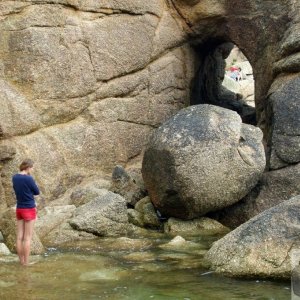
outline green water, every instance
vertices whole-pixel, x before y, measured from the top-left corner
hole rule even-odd
[[[99,238],[95,240],[66,245],[58,249],[49,249],[44,256],[34,256],[31,260],[34,264],[26,268],[22,267],[18,264],[15,256],[9,257],[0,257],[0,299],[22,299],[26,300],[37,299],[113,299],[141,299],[180,299],[184,300],[193,299],[213,300],[238,299],[268,299],[285,300],[290,299],[290,287],[288,283],[254,280],[238,280],[227,278],[208,272],[202,264],[202,258],[205,251],[214,240],[210,237],[200,237],[186,240],[194,242],[187,246],[173,247],[160,247],[172,239],[164,236],[155,236],[150,238],[128,239]]]

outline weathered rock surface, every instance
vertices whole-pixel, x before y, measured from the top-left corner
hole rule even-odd
[[[184,238],[180,236],[176,236],[169,242],[165,244],[160,245],[159,247],[165,250],[177,251],[182,252],[193,252],[196,250],[199,255],[206,253],[206,250],[202,249],[201,250],[201,245],[190,241],[185,240]]]
[[[192,86],[200,84],[194,78],[206,61],[210,67],[205,74],[210,77],[218,78],[219,65],[209,63],[209,59],[220,54],[220,41],[233,42],[241,48],[252,66],[256,82],[255,96],[257,121],[264,133],[269,149],[267,157],[273,170],[299,161],[297,125],[294,120],[299,112],[297,101],[297,83],[299,76],[299,38],[300,8],[297,1],[225,0],[173,0],[167,3],[163,0],[143,1],[139,0],[75,1],[26,0],[22,1],[0,1],[0,157],[4,153],[4,160],[0,164],[1,170],[0,193],[0,214],[15,203],[11,190],[11,177],[24,157],[30,156],[36,162],[35,176],[47,203],[62,197],[68,190],[91,176],[105,177],[117,165],[127,165],[141,158],[145,146],[152,131],[180,109],[190,104]],[[214,92],[215,81],[206,89]],[[13,151],[3,153],[3,144]],[[235,109],[234,101],[230,101]],[[200,99],[205,102],[210,99]],[[245,117],[249,117],[247,110]]]
[[[205,257],[211,263],[211,268],[217,272],[237,277],[262,277],[283,278],[290,279],[291,271],[291,250],[299,248],[299,233],[300,223],[299,218],[300,196],[297,196],[263,212],[242,225],[219,240],[215,242]]]
[[[227,233],[231,230],[224,226],[220,223],[214,220],[209,218],[204,217],[202,218],[187,221],[183,221],[179,219],[174,218],[170,218],[164,225],[164,232],[174,235],[180,234],[181,235],[207,235],[222,234]]]
[[[72,217],[74,212],[76,208],[74,205],[68,205],[66,206],[61,206],[47,207],[43,209],[43,210],[39,212],[39,216],[36,222],[35,226],[35,230],[38,236],[42,239],[58,226]]]
[[[299,108],[293,102],[294,95],[292,85],[296,88],[296,83],[287,83],[294,78],[299,78],[299,39],[300,9],[298,1],[274,1],[270,2],[246,0],[242,2],[237,0],[211,1],[205,1],[173,0],[174,5],[180,14],[195,33],[200,35],[204,41],[207,37],[207,42],[199,45],[199,50],[203,50],[204,60],[213,54],[219,45],[218,40],[220,36],[226,36],[226,41],[231,41],[238,45],[252,65],[255,82],[255,99],[258,125],[263,129],[270,151],[269,159],[274,156],[273,152],[285,161],[299,162],[296,149],[297,137],[293,132],[296,127],[285,126],[284,124],[293,123],[293,116],[299,112]],[[284,113],[284,122],[274,117],[273,102],[276,102],[276,111]],[[272,129],[273,128],[285,127],[283,138],[277,129]],[[282,165],[274,162],[269,165],[275,169],[282,167]],[[286,106],[293,110],[291,117],[287,111]],[[262,26],[270,34],[265,35],[261,30]],[[276,87],[269,90],[275,79]],[[281,98],[280,91],[284,91],[285,95]],[[288,143],[285,147],[282,138]],[[261,16],[256,15],[257,11]]]
[[[2,214],[0,221],[0,229],[2,233],[4,238],[4,242],[11,252],[16,253],[16,225],[15,208],[9,208],[11,209],[6,210],[4,214]],[[34,230],[31,245],[31,254],[42,254],[46,251],[40,240],[38,236]]]
[[[29,0],[25,2],[0,2],[0,103],[2,108],[0,114],[0,160],[4,154],[5,163],[2,169],[0,196],[6,201],[1,201],[0,211],[3,211],[15,202],[11,194],[11,175],[17,171],[17,167],[23,158],[29,156],[35,161],[35,176],[38,183],[42,188],[45,199],[49,202],[60,197],[69,189],[78,184],[78,178],[82,180],[96,175],[103,179],[118,164],[127,164],[141,155],[152,128],[157,126],[189,102],[190,86],[194,72],[194,51],[186,41],[187,35],[184,26],[163,1],[155,0],[148,3],[141,1],[71,1],[50,1],[38,2]],[[15,151],[3,153],[2,143]]]
[[[106,188],[109,188],[110,184],[105,182],[99,181],[101,182],[92,182],[89,184],[85,185],[82,187],[75,188],[73,192],[71,194],[69,199],[69,203],[74,205],[78,207],[87,203],[91,201],[97,197],[102,195],[106,193]]]
[[[191,219],[230,205],[240,200],[255,186],[265,167],[265,156],[262,142],[262,135],[259,129],[250,125],[242,124],[240,117],[233,111],[210,105],[198,105],[182,110],[175,116],[162,125],[153,135],[145,152],[142,170],[144,180],[153,204],[165,215],[185,219]]]
[[[103,195],[96,198],[83,206],[79,207],[75,210],[74,216],[69,222],[71,226],[75,229],[80,231],[84,231],[90,233],[100,236],[115,236],[125,234],[128,232],[129,226],[126,203],[125,199],[119,195],[107,191]]]
[[[115,193],[119,194],[125,198],[128,204],[132,205],[133,206],[141,199],[145,196],[146,191],[142,187],[138,185],[134,179],[130,176],[122,166],[116,166],[113,171],[112,178],[112,184],[110,188],[111,191]]]
[[[135,208],[136,209],[128,209],[128,214],[129,222],[135,225],[141,227],[154,228],[158,228],[162,225],[157,215],[153,205],[151,202],[150,198],[147,196],[136,203]]]
[[[247,221],[261,212],[279,204],[295,196],[300,194],[300,164],[296,164],[285,168],[264,173],[257,185],[245,198],[233,205],[218,212],[212,214],[212,216],[218,220],[223,224],[232,228],[235,228]]]
[[[272,110],[272,114],[274,118],[274,125],[272,135],[272,158],[270,162],[270,167],[275,169],[278,168],[275,158],[286,164],[288,164],[300,162],[300,118],[300,106],[299,102],[300,92],[299,88],[300,78],[296,76],[276,80],[270,90],[269,104]]]

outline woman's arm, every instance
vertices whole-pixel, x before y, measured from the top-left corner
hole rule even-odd
[[[40,194],[39,188],[38,187],[33,178],[31,176],[31,189],[33,193],[34,196],[36,196]]]

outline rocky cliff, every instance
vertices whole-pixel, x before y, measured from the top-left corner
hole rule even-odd
[[[92,175],[103,176],[117,164],[127,164],[139,157],[151,131],[181,108],[188,105],[191,86],[195,65],[195,54],[188,41],[188,37],[179,18],[168,4],[161,0],[149,1],[0,1],[0,125],[1,131],[0,152],[2,178],[1,193],[1,208],[9,206],[14,202],[11,190],[10,177],[17,169],[18,163],[25,157],[32,157],[36,164],[35,176],[43,191],[44,197],[49,200],[59,197],[68,187],[76,185],[85,178]]]
[[[200,82],[197,75],[210,56],[225,43],[232,42],[242,50],[252,65],[256,84],[256,108],[258,125],[263,129],[268,150],[269,167],[275,169],[299,162],[300,108],[298,99],[299,63],[299,4],[294,0],[275,1],[247,0],[243,1],[229,0],[216,1],[178,0],[127,1],[115,0],[100,1],[84,0],[26,0],[20,1],[0,1],[0,160],[1,166],[0,211],[14,203],[10,179],[21,159],[31,157],[36,163],[35,176],[45,198],[50,201],[60,196],[69,188],[92,176],[104,177],[117,164],[128,166],[140,160],[152,129],[157,127],[176,112],[191,103],[191,93]],[[215,65],[214,70],[220,67]]]

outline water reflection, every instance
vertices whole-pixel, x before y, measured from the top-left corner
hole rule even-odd
[[[222,277],[208,271],[202,263],[203,252],[213,240],[193,237],[191,247],[177,248],[173,250],[160,247],[171,239],[167,237],[155,237],[148,239],[101,239],[94,241],[82,242],[75,245],[67,245],[60,249],[50,251],[47,255],[34,257],[34,264],[27,268],[18,265],[17,260],[10,258],[0,262],[0,299],[23,299],[27,300],[38,299],[113,299],[128,299],[132,300],[157,299],[161,300],[168,299],[201,299],[205,300],[248,299],[270,299],[283,300],[290,299],[289,284],[266,281],[244,280],[237,280]],[[118,245],[120,241],[123,246]]]

